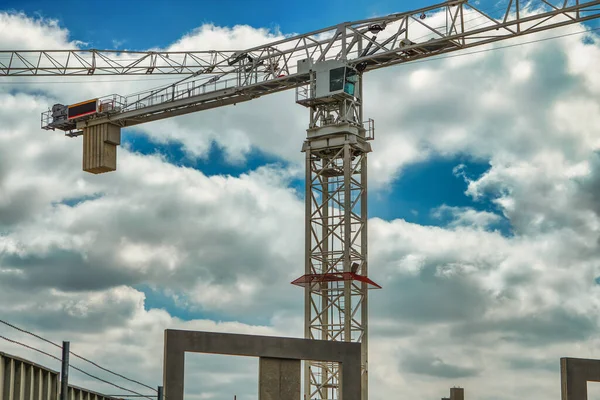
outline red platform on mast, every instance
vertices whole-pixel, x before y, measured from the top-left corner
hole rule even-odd
[[[306,274],[291,282],[291,284],[304,287],[309,284],[345,281],[359,281],[367,284],[371,286],[375,289],[381,289],[381,286],[377,284],[365,276],[359,275],[355,273],[351,272],[342,272],[340,273],[312,274]]]

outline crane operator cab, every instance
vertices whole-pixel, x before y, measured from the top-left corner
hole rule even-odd
[[[310,140],[313,149],[321,145],[312,139],[328,137],[326,146],[330,146],[336,141],[343,143],[348,140],[355,144],[359,142],[364,151],[370,151],[370,147],[364,142],[372,136],[367,134],[367,130],[360,119],[361,93],[359,87],[361,74],[345,60],[329,60],[312,64],[311,58],[298,61],[298,74],[310,74],[309,83],[296,89],[296,102],[311,109],[315,116],[314,123],[307,131],[307,136]]]
[[[335,93],[341,90],[345,93],[353,97],[355,93],[355,85],[358,80],[357,72],[353,69],[349,67],[339,67],[329,71],[329,93]]]
[[[339,60],[330,60],[317,63],[313,63],[311,59],[307,59],[298,61],[298,73],[307,73],[312,72],[314,77],[309,86],[305,87],[302,95],[299,90],[297,102],[306,106],[312,106],[345,100],[360,100],[357,89],[358,82],[360,76],[357,70],[350,66],[346,62]]]

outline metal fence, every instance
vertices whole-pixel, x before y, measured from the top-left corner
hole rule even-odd
[[[15,356],[0,352],[0,400],[58,400],[59,396],[60,373],[47,368],[29,361]],[[106,396],[95,392],[69,385],[68,390],[68,400],[118,400],[115,398]]]

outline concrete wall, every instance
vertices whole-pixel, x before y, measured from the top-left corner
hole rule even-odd
[[[28,361],[5,353],[0,353],[0,399],[5,400],[57,400],[59,387],[59,373]]]
[[[59,372],[55,371],[21,358],[0,352],[0,400],[59,400],[60,376]],[[118,400],[95,392],[69,385],[68,392],[68,400]]]

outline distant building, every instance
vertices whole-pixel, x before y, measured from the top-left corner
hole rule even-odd
[[[457,388],[455,387],[450,389],[450,400],[464,400],[464,389],[462,388]]]
[[[450,389],[450,397],[444,397],[440,399],[442,400],[464,400],[464,388],[460,388],[454,387]]]

